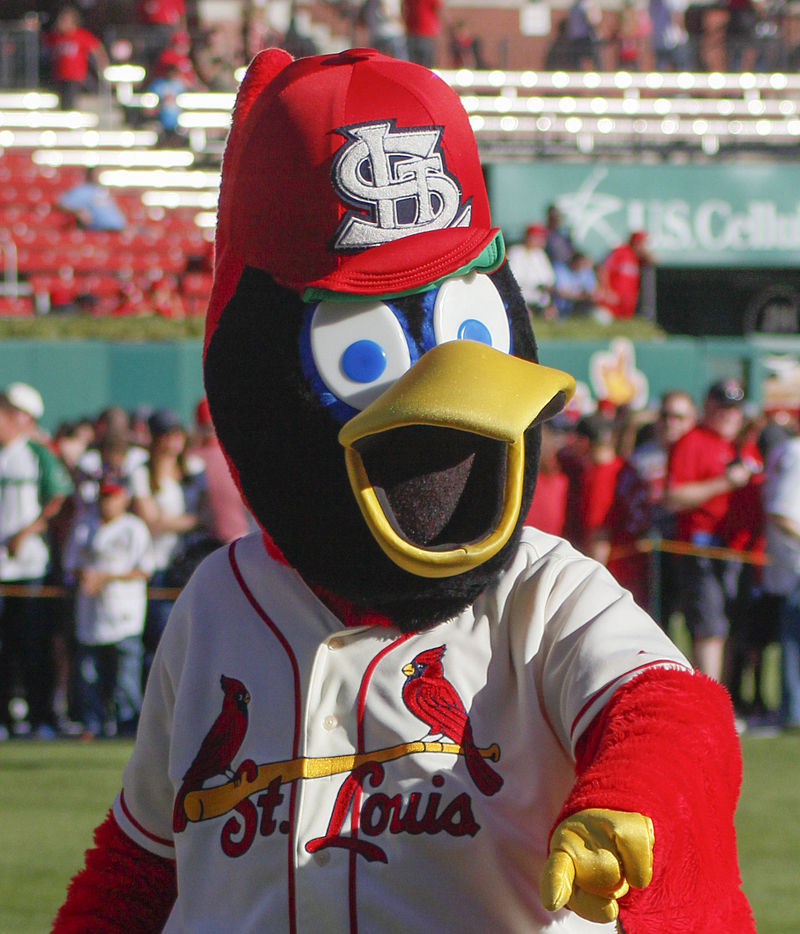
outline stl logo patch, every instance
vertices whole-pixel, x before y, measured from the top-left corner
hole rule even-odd
[[[442,127],[428,127],[397,129],[393,120],[348,126],[337,129],[347,140],[337,153],[332,166],[331,177],[334,189],[341,198],[356,209],[347,212],[336,231],[333,248],[339,250],[357,250],[379,245],[414,234],[451,227],[468,227],[471,217],[471,202],[462,203],[460,186],[456,178],[448,172],[440,146]]]

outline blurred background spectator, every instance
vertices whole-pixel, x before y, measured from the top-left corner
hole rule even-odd
[[[555,283],[553,289],[553,301],[559,318],[565,318],[575,315],[586,315],[595,310],[597,302],[597,279],[591,259],[584,253],[576,250],[566,264],[559,261],[554,264]]]
[[[544,248],[547,235],[547,228],[544,224],[532,223],[526,229],[524,242],[511,245],[507,252],[508,263],[521,290],[529,309],[534,316],[541,315],[547,318],[554,318],[556,312],[552,299],[552,290],[555,284],[555,272]]]
[[[566,516],[568,479],[561,467],[558,456],[560,450],[567,441],[570,426],[564,416],[543,423],[539,472],[532,502],[526,519],[526,523],[554,535],[563,536]]]
[[[241,495],[231,475],[231,471],[216,435],[207,401],[204,397],[196,406],[194,432],[189,445],[189,453],[202,461],[205,475],[209,512],[207,530],[210,536],[219,543],[230,542],[246,534],[255,528],[244,505]]]
[[[568,44],[569,68],[576,71],[589,70],[601,71],[601,40],[600,29],[602,21],[602,10],[593,0],[572,0],[567,13],[567,24],[565,35]]]
[[[576,249],[570,230],[566,225],[564,215],[556,205],[552,204],[547,207],[546,214],[546,225],[547,231],[545,243],[545,251],[552,264],[561,263],[568,264]]]
[[[737,382],[728,380],[713,383],[706,392],[701,422],[675,442],[670,452],[665,500],[666,508],[677,514],[676,538],[691,545],[725,547],[740,528],[751,532],[755,524],[745,508],[750,502],[735,494],[748,486],[761,470],[760,453],[751,441],[739,442],[744,420],[742,408],[745,393]],[[725,645],[730,631],[730,616],[738,592],[741,564],[737,559],[688,554],[681,563],[686,623],[693,640],[694,663],[701,671],[718,680],[723,678]]]
[[[781,654],[781,695],[777,721],[782,727],[795,731],[800,730],[800,438],[794,432],[781,442],[775,444],[767,454],[763,489],[766,518],[766,551],[771,561],[764,570],[764,587],[766,592],[775,599]]]
[[[74,110],[78,103],[78,95],[89,89],[88,80],[90,76],[89,66],[91,61],[95,68],[94,80],[99,83],[102,79],[102,71],[109,63],[107,54],[99,38],[81,26],[81,17],[76,7],[64,6],[57,15],[52,28],[44,36],[44,47],[47,52],[51,78],[58,94],[62,110]]]
[[[408,55],[400,0],[364,0],[359,11],[359,20],[366,29],[368,46],[399,59],[406,59]]]
[[[128,486],[111,477],[100,482],[97,513],[83,518],[76,526],[64,561],[65,571],[78,582],[75,611],[76,665],[76,710],[82,726],[81,739],[91,739],[97,736],[134,736],[142,701],[142,644],[147,602],[147,580],[153,572],[152,541],[147,527],[141,519],[128,512],[130,493]]]
[[[614,248],[598,266],[597,280],[598,320],[625,319],[633,317],[639,304],[642,269],[653,262],[648,249],[648,234],[644,231],[634,231],[626,242]]]
[[[436,65],[437,41],[441,32],[442,0],[402,0],[402,13],[406,36],[406,42],[408,57],[410,61],[432,68]]]
[[[651,44],[654,55],[655,68],[662,72],[687,70],[690,66],[689,37],[685,27],[683,0],[649,0],[649,14],[652,26]]]
[[[126,227],[126,219],[109,190],[98,181],[98,171],[96,167],[90,166],[86,168],[84,181],[68,189],[62,194],[57,203],[59,208],[73,216],[78,226],[86,230],[101,230],[120,231]]]
[[[37,422],[45,411],[39,391],[26,383],[16,382],[7,386],[0,396],[0,583],[25,587],[43,583],[49,562],[48,523],[58,512],[72,489],[70,478],[59,460],[50,450],[34,440]],[[35,593],[3,595],[0,607],[0,737],[7,738],[15,729],[9,704],[19,690],[27,705],[27,725],[33,735],[44,739],[55,735],[55,717],[52,704],[53,674],[50,617]]]
[[[169,409],[158,409],[149,417],[150,442],[147,461],[135,469],[131,475],[132,511],[146,523],[153,540],[154,571],[149,581],[152,587],[169,587],[175,584],[182,553],[191,542],[192,532],[203,537],[207,524],[207,494],[203,462],[186,450],[187,434],[178,414]],[[172,599],[159,597],[149,601],[144,638],[145,644],[144,670],[146,675],[173,603]]]
[[[156,77],[150,84],[148,90],[157,97],[158,102],[153,112],[161,129],[157,145],[164,147],[187,146],[187,138],[180,128],[179,119],[182,111],[178,103],[178,96],[189,89],[189,85],[181,74],[178,64],[171,64],[165,69],[163,74]]]

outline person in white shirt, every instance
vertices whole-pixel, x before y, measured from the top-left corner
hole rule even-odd
[[[0,583],[28,587],[43,583],[50,556],[45,535],[49,522],[58,512],[73,486],[67,472],[55,454],[31,438],[44,411],[42,397],[35,388],[24,383],[14,382],[0,396]],[[11,720],[9,705],[15,684],[21,681],[28,707],[28,723],[33,734],[39,738],[51,738],[55,735],[52,702],[52,660],[49,617],[40,599],[23,593],[0,596],[0,739],[7,738],[17,727]]]
[[[507,252],[508,262],[525,300],[531,312],[536,315],[543,315],[548,318],[556,317],[556,311],[552,301],[552,290],[555,284],[555,273],[551,262],[544,248],[547,235],[547,226],[535,223],[527,227],[524,241],[510,247]]]
[[[77,683],[80,718],[85,728],[84,738],[91,738],[102,732],[133,735],[143,699],[141,687],[143,648],[142,640],[147,604],[147,581],[153,570],[152,541],[145,522],[128,512],[130,493],[120,482],[106,480],[100,485],[97,515],[87,515],[76,527],[65,564],[78,583],[76,607]]]

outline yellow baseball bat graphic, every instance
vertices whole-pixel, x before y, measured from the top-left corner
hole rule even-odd
[[[259,765],[252,781],[243,776],[222,785],[191,791],[185,795],[184,810],[189,821],[195,822],[220,816],[232,810],[245,798],[268,787],[278,777],[283,784],[306,778],[310,779],[350,772],[368,762],[387,762],[407,755],[427,752],[436,753],[463,754],[463,747],[458,744],[416,741],[365,753],[313,758],[302,757]],[[500,751],[498,744],[493,744],[487,748],[478,750],[481,756],[495,762],[499,761]]]

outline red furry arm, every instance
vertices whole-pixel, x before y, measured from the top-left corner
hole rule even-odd
[[[87,851],[85,867],[74,877],[69,887],[66,901],[56,917],[51,934],[145,934],[155,934],[162,931],[177,894],[174,862],[151,854],[136,844],[121,831],[110,812],[105,821],[94,831],[95,848]]]
[[[557,821],[584,808],[599,807],[644,813],[653,820],[655,835],[653,882],[644,890],[633,890],[620,901],[620,919],[626,934],[756,934],[750,907],[741,890],[733,818],[741,782],[741,758],[729,696],[718,683],[700,674],[664,669],[648,671],[621,688],[579,741],[576,782]]]

